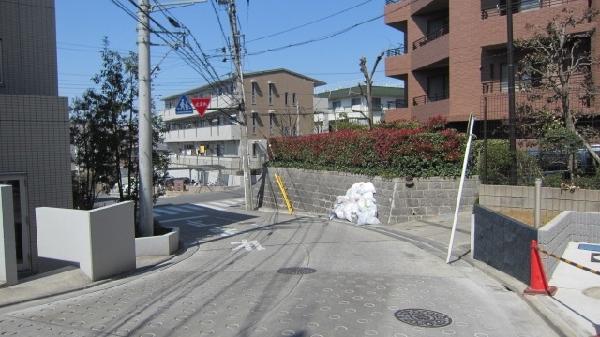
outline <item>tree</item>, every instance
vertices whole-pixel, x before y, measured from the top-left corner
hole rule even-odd
[[[367,112],[366,117],[368,121],[368,125],[369,131],[373,126],[373,116],[372,95],[373,77],[377,67],[383,57],[384,53],[382,52],[377,58],[370,73],[367,68],[367,61],[366,57],[361,57],[359,65],[360,69],[363,74],[365,78],[366,93],[364,92],[362,87],[359,82],[359,87],[361,90],[361,92],[366,99],[367,103]],[[364,116],[365,114],[361,112]]]
[[[124,56],[109,48],[108,40],[104,39],[104,47],[101,52],[102,67],[92,80],[96,87],[86,90],[82,96],[73,102],[71,113],[71,129],[72,143],[76,149],[75,162],[82,173],[77,177],[74,192],[77,208],[91,209],[100,190],[108,191],[114,185],[119,195],[119,201],[134,200],[137,209],[139,172],[137,160],[138,142],[138,113],[133,104],[138,97],[137,84],[137,55],[132,52]],[[161,136],[164,132],[164,124],[158,115],[153,115],[153,138],[154,148],[153,159],[155,171],[155,182],[164,176],[168,162],[168,154],[157,150],[158,144],[162,141]],[[125,183],[122,174],[123,168],[127,172]],[[103,188],[96,188],[100,184]]]
[[[600,165],[600,158],[593,150],[586,138],[582,129],[577,123],[583,112],[574,108],[571,100],[575,93],[579,99],[589,102],[593,99],[595,89],[592,79],[592,68],[598,64],[598,59],[591,54],[589,44],[593,31],[575,33],[578,26],[591,21],[599,13],[591,8],[580,15],[575,15],[572,9],[564,9],[561,14],[557,16],[543,28],[531,26],[527,28],[534,30],[532,38],[518,41],[517,46],[524,54],[519,63],[519,70],[518,75],[521,79],[523,88],[530,92],[537,90],[545,91],[550,93],[549,101],[557,102],[557,109],[561,122],[566,129],[578,138],[590,154],[597,166]],[[542,130],[548,129],[542,126]]]

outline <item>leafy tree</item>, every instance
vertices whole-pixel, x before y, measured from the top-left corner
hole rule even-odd
[[[99,72],[92,78],[95,88],[86,90],[82,96],[73,102],[71,114],[71,131],[72,143],[76,149],[75,162],[82,173],[77,177],[75,185],[76,207],[83,209],[92,209],[99,191],[109,191],[111,186],[115,186],[119,194],[119,201],[134,200],[137,208],[139,172],[138,165],[138,110],[133,106],[138,97],[137,54],[130,52],[126,57],[109,48],[108,40],[104,38],[104,47],[101,53],[102,66]],[[153,115],[153,161],[155,172],[154,177],[155,182],[164,176],[168,163],[168,155],[156,149],[162,141],[161,136],[164,132],[164,124],[158,115]],[[122,174],[124,168],[126,172],[125,184]],[[99,184],[103,188],[96,188]]]
[[[592,100],[594,92],[594,85],[592,81],[592,68],[598,64],[598,59],[591,54],[589,44],[593,31],[576,33],[577,27],[588,22],[599,13],[591,8],[578,16],[571,9],[564,9],[562,13],[556,17],[544,27],[528,27],[534,30],[533,36],[529,39],[518,41],[517,46],[524,53],[519,63],[519,74],[523,88],[530,92],[550,92],[549,102],[555,102],[557,107],[556,111],[560,117],[560,122],[569,133],[575,136],[591,155],[597,165],[600,165],[600,158],[593,150],[586,138],[586,134],[581,126],[577,123],[583,112],[575,108],[571,101],[574,96],[578,95],[577,99],[588,102]],[[552,116],[546,111],[537,111],[532,118],[539,115],[541,124],[553,123]],[[536,130],[556,130],[552,125],[537,125]],[[574,167],[570,166],[571,174]],[[531,112],[531,108],[525,109]]]

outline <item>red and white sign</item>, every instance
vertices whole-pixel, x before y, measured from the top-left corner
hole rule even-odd
[[[210,104],[211,99],[210,97],[208,98],[192,98],[191,101],[192,106],[194,107],[201,117],[204,117],[204,115],[207,109]]]

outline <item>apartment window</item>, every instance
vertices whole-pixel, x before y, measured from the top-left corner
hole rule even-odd
[[[493,63],[489,65],[489,80],[493,81],[494,79],[495,81],[495,63],[494,65]]]
[[[256,133],[258,122],[259,124],[259,116],[257,112],[253,112],[252,115],[252,133]]]
[[[251,82],[251,91],[252,89],[251,96],[251,104],[256,104],[257,98],[258,87],[258,83],[256,82]]]
[[[341,101],[337,100],[338,101],[332,101],[332,109],[335,110],[339,108],[341,108]]]
[[[372,100],[372,106],[374,110],[381,110],[382,108],[382,102],[380,97],[373,97]]]
[[[273,128],[276,124],[276,118],[274,113],[269,113],[269,130],[271,134],[273,132]]]
[[[3,63],[3,47],[2,49],[3,43],[2,45],[3,40],[1,38],[0,41],[0,85],[3,85],[4,83]]]
[[[292,93],[292,105],[295,106],[296,106],[296,93]]]
[[[268,84],[269,90],[269,105],[273,105],[273,98],[275,89],[274,87],[274,83],[270,83]]]
[[[252,143],[252,156],[256,157],[258,153],[259,144],[257,143]]]
[[[507,92],[508,90],[508,69],[507,64],[501,64],[501,76],[500,91],[503,92]]]
[[[352,103],[351,101],[352,106],[361,105],[361,98],[359,97],[354,97],[356,98],[352,98]]]
[[[287,107],[289,104],[289,93],[287,92],[286,91],[284,96],[285,104]]]
[[[449,97],[449,78],[447,74],[433,76],[427,77],[427,97],[430,102],[446,99]]]

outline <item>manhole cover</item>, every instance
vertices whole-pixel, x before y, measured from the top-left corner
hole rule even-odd
[[[420,327],[433,328],[437,328],[446,326],[452,323],[452,319],[448,316],[444,314],[437,312],[429,310],[423,309],[403,309],[396,312],[395,316],[398,320],[407,324]]]
[[[584,290],[583,289],[583,294],[588,297],[596,299],[600,299],[600,287],[592,287]]]
[[[278,273],[294,275],[308,274],[316,272],[316,270],[311,268],[296,267],[293,267],[289,268],[282,268],[277,271]]]

